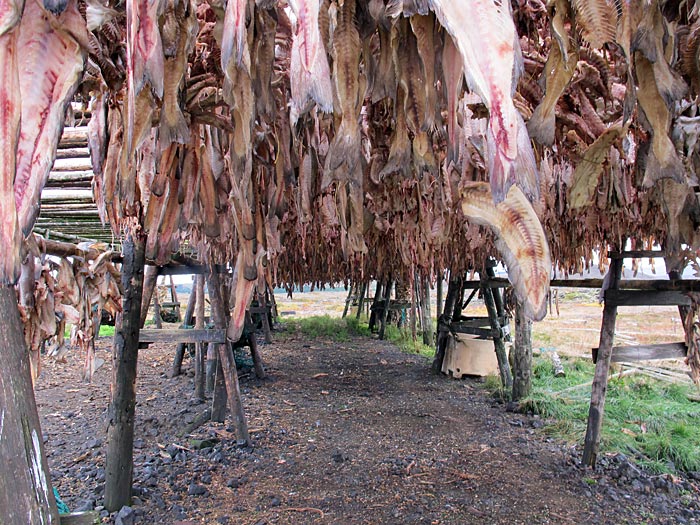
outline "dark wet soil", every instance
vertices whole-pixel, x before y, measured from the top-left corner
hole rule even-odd
[[[238,447],[227,424],[206,423],[188,435],[182,432],[208,405],[192,400],[192,363],[186,359],[183,376],[167,378],[174,347],[154,345],[141,351],[138,382],[133,512],[123,511],[119,523],[210,524],[461,524],[700,523],[700,492],[698,480],[646,475],[621,456],[604,457],[598,472],[579,468],[580,450],[546,436],[546,422],[532,415],[513,413],[488,395],[478,379],[456,380],[432,374],[424,357],[402,353],[390,343],[359,337],[343,344],[328,340],[307,341],[296,335],[277,332],[275,343],[261,346],[269,377],[261,382],[248,372],[241,373],[241,388],[253,444],[246,448]],[[37,397],[54,484],[71,510],[102,508],[107,407],[109,396],[111,340],[104,339],[97,354],[106,361],[89,386],[81,381],[82,356],[74,355],[64,364],[47,362],[37,385]],[[103,510],[103,521],[110,524],[116,517]]]

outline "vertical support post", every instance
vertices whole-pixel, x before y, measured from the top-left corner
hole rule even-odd
[[[240,394],[240,390],[235,362],[233,355],[228,344],[217,344],[219,360],[228,396],[228,401],[232,419],[232,424],[239,444],[249,444],[250,440]],[[216,328],[226,330],[228,325],[218,276],[217,272],[210,272],[207,277],[212,316]]]
[[[378,337],[382,340],[384,339],[387,321],[388,316],[390,308],[390,300],[392,289],[394,284],[390,277],[387,283],[384,296],[383,309],[381,312],[381,322]]]
[[[438,319],[442,315],[443,297],[443,276],[441,271],[437,272],[436,295],[436,316]]]
[[[157,329],[162,329],[162,320],[160,303],[159,298],[158,288],[156,285],[156,289],[153,297],[154,315],[154,324]]]
[[[464,282],[465,278],[462,274],[457,280],[457,286],[453,293],[455,294],[453,298],[452,309],[452,313],[451,317],[453,322],[460,322],[463,308],[464,298]]]
[[[419,307],[417,298],[418,290],[418,280],[415,274],[411,281],[411,308],[409,317],[409,321],[411,328],[412,342],[413,340],[414,344],[417,339],[417,327],[418,309]]]
[[[44,450],[39,418],[33,390],[28,353],[24,338],[15,291],[12,286],[0,286],[0,309],[3,313],[3,321],[0,325],[0,354],[2,361],[0,368],[0,481],[0,511],[2,523],[8,525],[24,525],[28,523],[46,525],[60,523],[51,484],[51,479]]]
[[[174,377],[180,375],[185,352],[188,343],[178,343],[171,370],[170,377]],[[191,325],[194,313],[197,294],[195,285],[190,294],[186,308],[183,323],[185,325]],[[202,323],[203,321],[203,315],[202,317]]]
[[[617,312],[617,306],[605,301],[596,366],[592,388],[588,420],[584,443],[583,464],[594,467],[596,462],[599,447],[600,433],[604,412],[604,407],[607,388],[608,375],[610,366]],[[610,270],[612,278],[608,289],[618,289],[620,281],[623,261],[621,257],[612,258]]]
[[[205,400],[205,393],[206,371],[205,367],[206,361],[206,356],[204,344],[198,341],[195,345],[195,364],[194,397],[200,400]],[[195,279],[196,309],[196,317],[195,328],[200,330],[204,328],[204,279],[202,275],[197,275]]]
[[[137,365],[140,320],[144,275],[145,251],[144,237],[140,234],[128,236],[123,245],[122,283],[124,291],[122,302],[122,320],[115,333],[113,353],[113,371],[111,388],[112,396],[109,408],[109,421],[107,433],[105,500],[105,508],[110,511],[118,511],[123,505],[130,505],[133,474],[133,450]]]
[[[381,300],[383,286],[381,281],[377,279],[377,282],[370,315],[368,326],[369,330],[372,332],[375,327],[377,319],[377,315],[381,314],[377,310]]]
[[[368,281],[364,281],[361,285],[357,310],[356,317],[359,320],[362,313],[365,302],[365,297],[367,293]]]
[[[268,314],[268,304],[266,298],[266,293],[258,293],[259,300],[259,304],[262,308],[262,312],[261,316],[263,329],[264,338],[266,343],[271,344],[272,340],[270,322],[270,318]],[[254,332],[252,338],[254,340]]]
[[[159,268],[155,266],[149,265],[145,267],[145,271],[140,315],[140,327],[143,327],[147,318],[148,313],[154,290],[155,289],[159,273]]]
[[[253,362],[255,374],[258,379],[264,379],[266,375],[262,358],[257,345],[255,331],[253,328],[247,336]],[[246,313],[246,325],[252,325],[249,313]],[[243,337],[247,337],[245,334],[246,330],[244,327],[244,332]]]
[[[511,393],[513,381],[509,363],[502,334],[502,330],[492,289],[486,283],[482,281],[481,288],[493,335],[494,345],[495,350],[499,367],[500,376],[504,390],[509,394]]]
[[[517,300],[515,310],[515,337],[514,344],[511,351],[513,360],[513,379],[512,400],[517,401],[526,397],[530,394],[531,389],[532,367],[532,341],[531,337],[532,327],[532,321],[525,317],[523,308],[520,302]]]
[[[350,304],[352,300],[353,292],[355,290],[356,286],[354,282],[351,282],[349,287],[348,296],[346,297],[345,304],[342,316],[342,318],[345,318],[347,314],[349,307]]]
[[[421,304],[423,336],[423,344],[430,346],[434,344],[432,318],[430,308],[430,282],[427,275],[424,275],[420,282],[421,297],[420,295]]]
[[[458,292],[462,287],[461,279],[454,279],[450,278],[448,285],[447,295],[445,299],[444,309],[442,313],[438,318],[438,333],[436,341],[436,353],[432,365],[432,371],[438,375],[441,371],[449,338],[453,336],[450,332],[450,323],[457,298]]]

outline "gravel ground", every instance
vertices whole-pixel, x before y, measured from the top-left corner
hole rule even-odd
[[[425,358],[402,353],[390,343],[359,337],[344,343],[322,340],[307,341],[294,334],[276,332],[274,344],[260,344],[270,377],[262,382],[241,370],[241,388],[253,442],[251,447],[239,448],[225,424],[206,423],[190,434],[181,433],[208,405],[192,400],[192,365],[186,359],[183,376],[167,378],[174,348],[158,344],[141,352],[138,383],[133,506],[114,515],[102,510],[104,523],[134,524],[412,524],[459,524],[700,523],[700,475],[681,478],[648,475],[620,455],[603,457],[596,472],[579,467],[580,449],[546,437],[547,421],[531,415],[515,413],[488,396],[477,379],[455,380],[431,374]],[[109,395],[111,340],[102,340],[97,354],[107,361],[89,385],[81,382],[81,355],[71,355],[65,364],[47,362],[37,385],[37,397],[54,485],[71,510],[102,509],[107,406]]]

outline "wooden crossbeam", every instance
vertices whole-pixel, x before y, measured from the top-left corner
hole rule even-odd
[[[158,275],[205,275],[209,273],[209,266],[198,264],[194,265],[174,264],[172,265],[166,265],[159,267]],[[217,273],[228,273],[229,271],[225,265],[216,265],[215,268]]]
[[[685,358],[687,354],[687,345],[683,342],[667,343],[632,346],[613,346],[612,351],[611,362],[630,362],[650,360],[673,359]],[[593,348],[592,353],[594,364],[597,360],[598,348]]]
[[[691,306],[691,299],[686,295],[679,291],[658,291],[610,289],[605,292],[605,303],[614,306],[678,306],[678,305]]]
[[[224,329],[141,329],[139,337],[139,343],[159,343],[163,342],[170,343],[226,343],[226,334]]]

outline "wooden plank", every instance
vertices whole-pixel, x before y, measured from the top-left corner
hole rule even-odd
[[[177,264],[175,265],[165,265],[159,267],[159,275],[206,275],[209,271],[209,267],[205,265],[185,265]],[[224,265],[216,265],[215,268],[217,273],[230,273],[229,269]]]
[[[144,329],[140,331],[140,337],[139,341],[142,343],[158,343],[162,342],[173,343],[226,343],[226,337],[225,330],[217,329]]]
[[[614,251],[608,252],[608,256],[612,259],[637,258],[662,258],[666,256],[665,252],[658,250],[631,250],[627,251],[621,251],[623,252]]]
[[[464,326],[460,326],[453,323],[452,326],[452,332],[471,335],[475,335],[484,338],[494,339],[498,338],[502,338],[502,332],[491,328],[474,327]]]
[[[690,306],[691,302],[689,297],[678,291],[658,291],[636,290],[624,290],[610,289],[605,292],[605,303],[615,306],[657,306],[680,305]]]
[[[85,511],[83,512],[76,512],[68,514],[63,514],[59,515],[59,525],[96,525],[102,522],[98,511]]]
[[[676,359],[685,358],[687,354],[687,347],[684,342],[676,342],[672,343],[668,343],[644,345],[632,346],[617,346],[613,347],[612,352],[611,362],[628,362],[649,360],[672,359]],[[594,363],[597,359],[598,348],[593,348]]]

